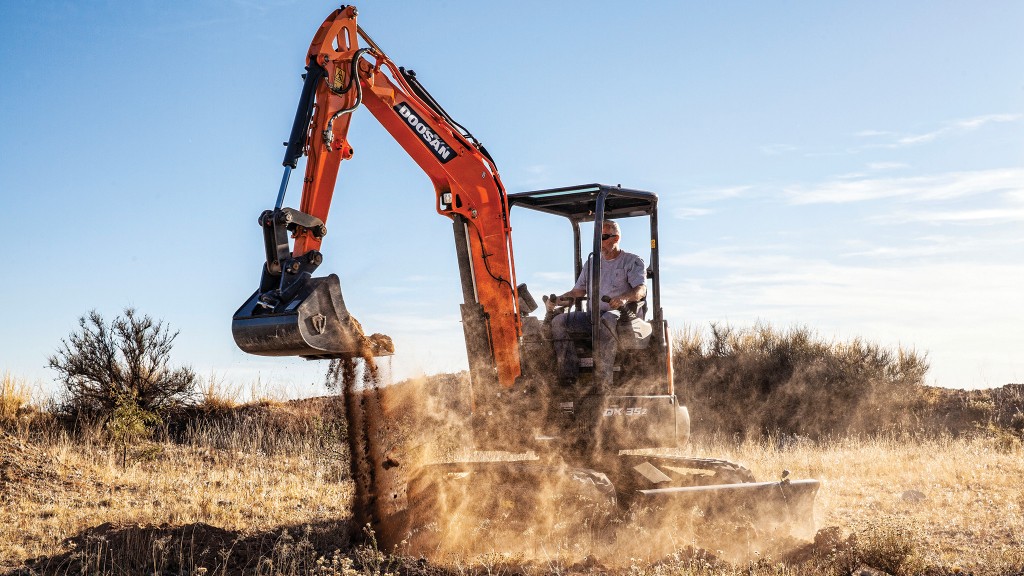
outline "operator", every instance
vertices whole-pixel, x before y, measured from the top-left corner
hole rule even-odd
[[[602,227],[600,293],[611,298],[606,302],[600,302],[602,318],[599,340],[595,345],[595,358],[600,354],[601,374],[595,373],[595,382],[601,392],[610,390],[615,357],[619,348],[628,344],[619,342],[620,336],[617,327],[622,307],[626,304],[643,300],[646,296],[647,290],[645,285],[646,271],[643,260],[638,256],[620,249],[619,243],[621,232],[617,221],[606,220]],[[594,299],[589,298],[587,304],[588,312],[573,311],[555,316],[551,323],[552,335],[558,364],[559,384],[571,386],[579,376],[579,363],[573,338],[583,338],[592,335],[591,308]],[[559,296],[556,303],[548,303],[548,307],[570,305],[573,298],[584,297],[588,292],[591,266],[584,267],[573,289]],[[637,339],[651,335],[651,326],[638,315],[630,322]]]

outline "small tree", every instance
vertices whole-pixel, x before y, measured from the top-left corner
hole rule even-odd
[[[153,426],[159,425],[162,421],[156,413],[148,411],[140,407],[135,398],[126,395],[118,399],[117,406],[111,415],[105,426],[112,440],[122,445],[122,467],[127,467],[127,458],[129,445],[151,438],[153,433]]]
[[[48,366],[57,371],[65,388],[69,410],[76,412],[83,412],[95,415],[110,415],[129,398],[143,411],[157,413],[183,404],[193,397],[197,380],[195,373],[188,367],[173,369],[168,368],[170,350],[178,333],[171,333],[163,324],[128,307],[123,314],[107,325],[101,315],[94,310],[79,319],[79,330],[62,340],[62,347],[48,359]]]

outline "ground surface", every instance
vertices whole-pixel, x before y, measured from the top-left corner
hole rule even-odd
[[[139,442],[127,447],[109,443],[97,429],[69,435],[50,425],[46,434],[16,426],[0,433],[0,574],[136,573],[195,574],[377,574],[385,572],[451,574],[629,573],[634,574],[848,574],[866,567],[889,574],[1024,574],[1024,450],[1014,430],[977,424],[975,432],[954,437],[925,434],[846,438],[816,442],[794,436],[741,442],[733,438],[699,440],[688,453],[730,460],[748,466],[759,480],[773,480],[789,469],[791,478],[816,478],[822,482],[815,509],[818,532],[813,542],[788,542],[784,549],[764,547],[742,529],[701,539],[676,538],[667,543],[659,532],[619,528],[619,541],[592,546],[588,540],[557,541],[526,531],[516,553],[434,558],[427,562],[383,555],[352,521],[352,493],[341,401],[328,398],[289,403],[269,403],[196,414],[164,440]],[[429,412],[441,416],[428,423],[391,419],[413,438],[439,438],[434,457],[454,452],[460,438],[446,413],[450,406],[431,405]],[[748,557],[727,559],[719,549],[749,539]],[[388,409],[405,414],[416,397],[406,395]]]

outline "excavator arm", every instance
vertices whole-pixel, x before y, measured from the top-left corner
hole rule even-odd
[[[364,105],[429,177],[434,187],[436,212],[452,220],[463,293],[462,315],[473,383],[495,383],[509,389],[520,374],[519,339],[522,329],[515,278],[507,198],[495,164],[481,145],[437,104],[412,73],[396,66],[357,25],[355,7],[347,6],[334,11],[320,27],[309,48],[304,84],[283,164],[285,169],[276,206],[261,215],[267,258],[259,288],[233,317],[234,339],[244,351],[266,355],[296,355],[312,358],[344,358],[366,353],[367,346],[360,344],[361,330],[346,311],[336,276],[313,278],[312,273],[322,260],[321,248],[341,162],[354,156],[347,136],[352,113]],[[299,210],[282,207],[289,176],[303,153],[307,156]]]

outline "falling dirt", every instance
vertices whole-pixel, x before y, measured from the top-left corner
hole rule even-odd
[[[353,517],[357,526],[369,526],[378,532],[386,530],[378,523],[385,513],[382,507],[385,495],[395,493],[404,487],[397,486],[401,479],[388,471],[395,466],[393,457],[388,455],[386,437],[392,427],[383,416],[382,401],[382,377],[375,358],[394,353],[392,338],[379,332],[366,336],[360,323],[349,316],[349,332],[358,340],[358,356],[332,359],[328,366],[325,382],[328,389],[342,392],[348,431],[347,437],[350,454],[351,476],[355,486],[355,497],[353,501]]]

